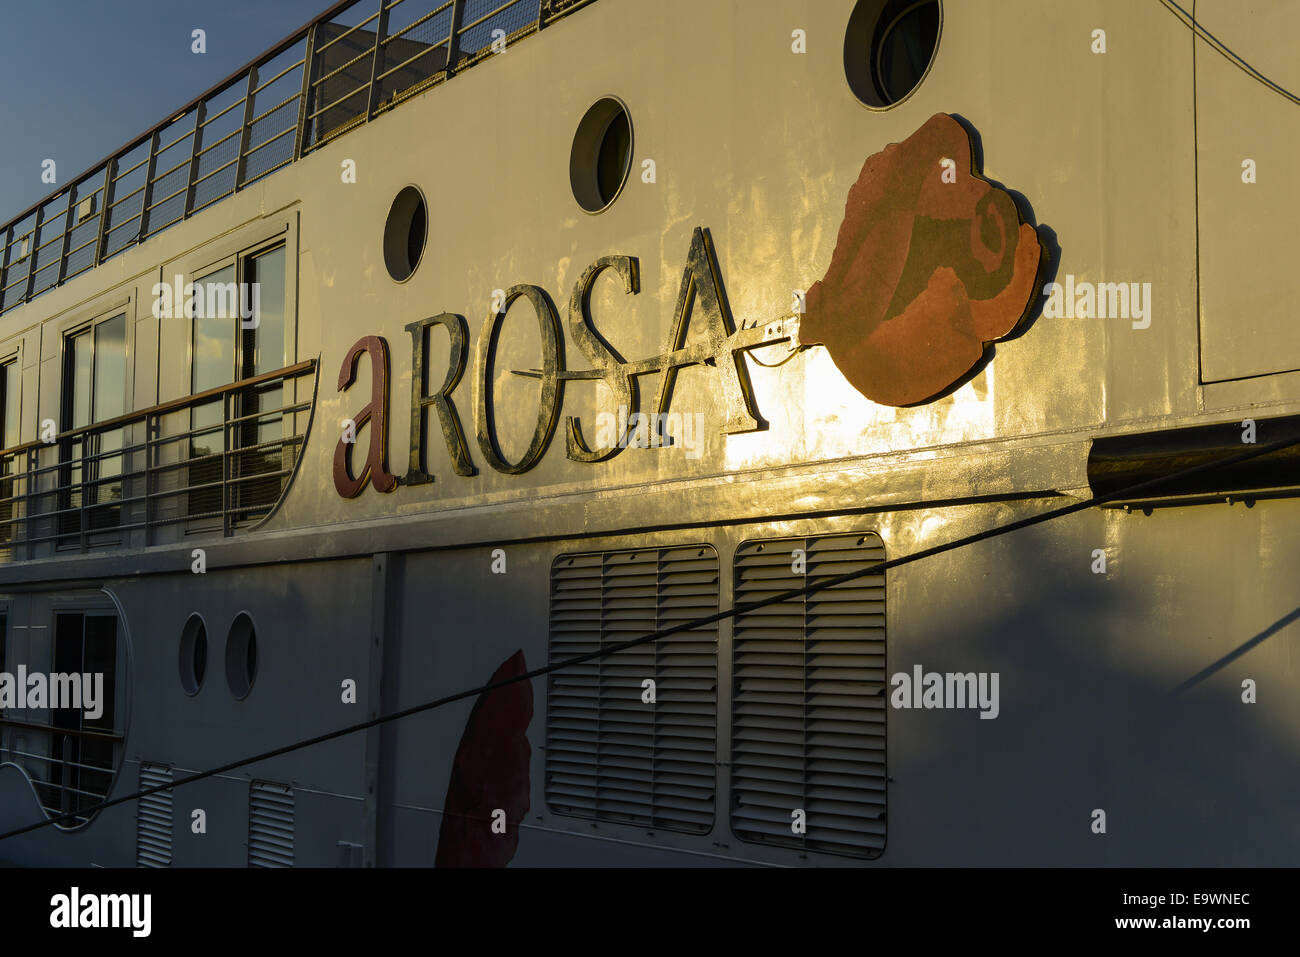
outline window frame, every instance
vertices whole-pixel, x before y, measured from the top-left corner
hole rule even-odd
[[[91,360],[90,397],[91,408],[89,424],[80,428],[88,428],[99,423],[94,410],[95,385],[98,377],[96,331],[101,325],[122,316],[124,323],[124,372],[121,416],[134,412],[135,360],[135,297],[133,293],[125,297],[105,300],[113,305],[106,309],[103,302],[56,324],[59,346],[57,354],[57,422],[59,434],[72,430],[71,415],[73,383],[69,375],[72,339],[85,335],[90,337]],[[65,534],[56,530],[64,516],[55,515],[55,551],[80,550],[84,539],[86,547],[121,545],[125,539],[121,530],[122,514],[120,510],[116,524],[103,529],[83,529]],[[73,439],[63,439],[54,444],[59,487],[69,485],[72,466],[70,458]],[[69,488],[58,495],[58,509],[68,508],[73,492]],[[126,466],[131,452],[122,452],[121,459],[123,466],[121,480],[124,486],[131,472]],[[123,426],[123,447],[129,446],[129,427]],[[82,495],[87,481],[95,481],[97,475],[88,479],[84,473],[87,467],[83,464]],[[80,439],[83,444],[82,457],[98,453],[85,451],[85,439]],[[105,542],[102,536],[115,534],[117,538]],[[92,463],[97,473],[100,462]],[[110,416],[101,421],[107,421],[117,416]]]
[[[16,412],[18,432],[18,444],[22,445],[22,412],[24,396],[25,377],[23,373],[23,338],[19,338],[0,350],[0,370],[4,370],[6,376],[10,365],[13,366],[19,377],[18,404]],[[6,394],[7,382],[3,381],[5,376],[0,376],[0,449],[4,448],[3,443],[5,428],[9,415]]]
[[[190,274],[183,274],[183,282],[197,285],[205,282],[208,278],[233,265],[235,269],[236,290],[242,290],[250,269],[249,263],[253,259],[282,247],[285,251],[285,309],[283,346],[279,364],[275,368],[284,368],[293,363],[290,358],[296,352],[290,348],[289,289],[291,284],[289,247],[285,235],[279,235],[231,253],[204,266]],[[230,383],[248,377],[241,368],[243,354],[245,329],[238,315],[230,320],[235,323],[234,350]],[[187,317],[188,331],[186,346],[187,381],[189,390],[193,395],[194,361],[194,335],[196,318]],[[178,309],[183,304],[175,304]]]
[[[244,271],[243,260],[283,245],[285,250],[284,337],[283,367],[294,364],[298,353],[298,288],[300,272],[299,214],[293,209],[244,225],[196,250],[163,263],[158,268],[159,281],[172,284],[179,275],[182,285],[201,282],[206,277],[233,263],[242,263],[236,266],[236,282],[242,281]],[[158,339],[160,352],[185,356],[185,361],[174,368],[160,367],[157,392],[159,402],[192,395],[193,371],[193,318],[182,321],[161,319]],[[302,384],[293,382],[294,387],[285,404],[293,404],[303,399]],[[183,327],[183,340],[175,327]]]
[[[23,444],[22,431],[22,414],[25,386],[25,379],[23,367],[23,338],[19,338],[0,351],[0,447],[3,444],[11,410],[16,419],[17,442],[15,447]],[[0,502],[0,519],[9,525],[0,524],[0,559],[13,560],[12,550],[14,541],[13,526],[15,522],[13,502]],[[13,467],[18,457],[13,457],[6,460],[0,459],[0,499],[12,498],[14,494],[14,476],[19,470]],[[7,402],[8,376],[12,373],[18,376],[17,409],[10,410]],[[0,671],[3,671],[2,656],[0,654]],[[7,504],[9,514],[3,515]]]
[[[244,366],[247,329],[238,313],[244,286],[249,280],[252,259],[283,249],[284,269],[284,309],[280,358],[271,371],[290,366],[296,348],[295,322],[291,322],[290,289],[296,287],[296,274],[291,274],[289,237],[287,229],[251,244],[225,250],[223,255],[182,276],[183,286],[192,283],[198,286],[216,274],[233,267],[237,294],[236,315],[223,321],[233,323],[233,356],[225,386],[252,376]],[[236,525],[259,521],[266,516],[254,514],[260,505],[250,509],[232,508],[224,498],[221,504],[222,517],[219,523],[210,518],[187,521],[182,527],[184,535],[207,535],[233,521]],[[186,388],[188,396],[196,394],[194,383],[196,322],[212,320],[186,316]],[[238,418],[244,414],[244,404],[248,396],[257,392],[256,388],[232,393],[229,398],[232,417]],[[294,405],[297,401],[297,383],[281,383],[281,406]],[[294,433],[295,414],[289,413],[280,417],[280,438],[287,441]],[[241,435],[257,428],[257,419],[240,424]],[[191,407],[188,428],[193,432],[196,407]],[[193,500],[187,497],[185,508],[192,515]],[[226,438],[223,431],[221,447],[225,447]],[[184,304],[173,303],[178,310]],[[211,511],[200,507],[199,512]],[[291,334],[295,339],[291,347]]]

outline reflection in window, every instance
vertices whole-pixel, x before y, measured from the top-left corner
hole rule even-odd
[[[219,526],[222,510],[223,398],[219,397],[191,407],[191,424],[188,517],[199,521],[199,528]],[[223,307],[192,321],[192,372],[191,395],[228,384],[238,378],[234,360],[238,321],[237,311],[228,300],[220,301]],[[203,278],[196,284],[201,288],[236,283],[236,268],[233,264]]]
[[[83,433],[60,442],[60,477],[59,518],[60,544],[78,545],[81,536],[116,527],[121,523],[123,429],[118,428],[100,432]],[[127,383],[126,314],[118,315],[68,335],[65,342],[62,412],[62,431],[79,430],[124,414]],[[94,536],[96,544],[111,541],[117,537]]]
[[[235,502],[253,509],[263,509],[274,505],[280,493],[282,481],[280,473],[285,464],[279,442],[284,436],[283,416],[275,413],[283,406],[284,386],[276,382],[241,392],[238,398],[239,417],[246,419],[241,424],[240,447],[249,450],[239,454],[236,471],[241,483],[236,487]],[[272,372],[284,366],[285,249],[280,247],[249,260],[249,281],[258,284],[260,297],[256,328],[243,330],[244,378]],[[262,512],[241,510],[235,520],[246,521],[258,517]]]
[[[251,386],[197,405],[192,409],[188,509],[191,531],[221,527],[227,511],[236,525],[259,518],[272,508],[281,491],[285,452],[277,445],[283,438],[283,386],[277,382],[269,385]],[[197,281],[199,287],[234,284],[236,297],[208,297],[223,306],[193,320],[191,395],[281,369],[285,363],[285,250],[284,246],[241,259]],[[225,451],[231,451],[228,473],[224,465]]]
[[[0,365],[0,443],[4,449],[15,448],[20,442],[20,412],[22,377],[17,358]],[[14,516],[15,484],[11,477],[16,470],[16,455],[0,455],[0,543],[8,543],[14,539]],[[3,554],[7,557],[7,548]]]

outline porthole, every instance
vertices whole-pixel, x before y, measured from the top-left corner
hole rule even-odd
[[[590,107],[580,122],[574,137],[570,163],[571,188],[578,204],[587,212],[596,213],[608,207],[616,198],[626,182],[631,167],[633,139],[631,119],[625,105],[615,97],[604,97]]]
[[[931,67],[938,44],[942,18],[941,3],[937,0],[858,0],[850,17],[844,43],[844,66],[847,81],[855,96],[866,105],[875,109],[885,109],[903,101],[921,82]]]
[[[243,699],[249,694],[256,676],[257,662],[257,650],[256,633],[251,617],[245,612],[241,612],[232,623],[227,639],[225,660],[227,679],[232,695],[237,699]]]
[[[181,684],[186,694],[192,696],[198,693],[205,677],[207,658],[207,640],[206,629],[203,619],[197,614],[192,614],[186,622],[182,632],[179,648],[179,669]]]
[[[390,209],[385,227],[383,249],[386,268],[394,281],[403,282],[411,276],[421,261],[427,240],[428,220],[425,200],[419,189],[414,186],[406,186],[399,192]]]

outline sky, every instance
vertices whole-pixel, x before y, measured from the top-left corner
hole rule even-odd
[[[0,225],[70,181],[113,152],[324,11],[333,0],[0,0],[0,155]],[[56,161],[56,185],[41,182],[42,162],[49,157]],[[192,30],[206,32],[206,54],[192,53]]]

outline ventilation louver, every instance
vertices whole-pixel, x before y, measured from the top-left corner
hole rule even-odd
[[[754,610],[735,619],[733,643],[732,830],[742,840],[874,858],[884,849],[886,829],[885,725],[887,701],[884,574],[851,581],[816,593]],[[884,561],[884,546],[876,534],[860,534],[748,542],[738,547],[735,559],[735,600],[738,606]],[[793,830],[797,810],[804,811],[804,834]],[[804,551],[806,567],[799,573],[796,548]]]
[[[716,771],[717,628],[714,624],[552,673],[548,687],[546,774],[546,802],[555,813],[702,834],[713,828]],[[552,566],[549,657],[552,663],[718,612],[719,566],[716,550],[706,544],[560,556]],[[655,704],[644,703],[646,679],[654,680]]]
[[[140,798],[137,803],[137,867],[159,868],[172,866],[173,792],[170,788]],[[170,783],[173,778],[172,770],[169,766],[141,763],[139,775],[139,788],[143,790]]]
[[[249,867],[292,867],[294,863],[294,798],[292,786],[271,782],[253,782],[250,787],[248,861]]]

